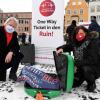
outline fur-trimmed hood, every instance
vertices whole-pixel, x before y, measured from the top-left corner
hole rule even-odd
[[[95,39],[99,38],[99,32],[93,31],[89,33],[89,38],[91,39]]]

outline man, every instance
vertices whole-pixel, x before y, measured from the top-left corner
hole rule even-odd
[[[17,38],[17,34],[15,30],[16,26],[17,28],[18,23],[17,19],[13,17],[11,17],[7,19],[3,26],[0,26],[0,81],[6,81],[6,73],[7,69],[11,67],[9,78],[10,79],[15,81],[17,80],[17,76],[16,74],[20,60],[21,60],[23,55],[19,52],[20,49]]]
[[[92,31],[94,31],[99,32],[100,34],[100,27],[96,20],[96,16],[92,16],[91,23],[89,26],[90,33]]]
[[[68,43],[72,42],[73,34],[74,36],[74,31],[77,25],[76,26],[76,21],[74,20],[73,19],[71,25],[68,26],[66,31],[66,35],[67,33],[68,35],[69,40],[67,41]]]

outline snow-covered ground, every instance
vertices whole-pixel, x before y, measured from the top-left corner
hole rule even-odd
[[[8,77],[6,82],[0,82],[0,100],[35,100],[34,98],[27,95],[24,90],[24,86],[23,83],[16,83],[8,80]],[[51,99],[52,100],[100,100],[100,79],[97,79],[96,82],[97,88],[94,93],[90,93],[85,91],[86,86],[86,82],[83,83],[81,87],[76,88],[71,91],[71,93],[62,93],[59,97]],[[18,74],[20,73],[22,66],[19,68]],[[9,69],[8,72],[9,74]],[[46,100],[45,98],[44,100]]]

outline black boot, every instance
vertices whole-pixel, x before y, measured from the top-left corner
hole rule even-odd
[[[88,85],[87,86],[87,91],[90,92],[94,92],[94,91],[96,87],[95,80],[96,80],[95,76],[95,72],[92,68],[92,66],[86,66],[82,67],[84,77]]]
[[[13,80],[14,81],[18,80],[17,79],[17,75],[16,75],[18,68],[19,62],[18,61],[14,61],[12,66],[14,67],[11,67],[10,76],[9,74],[9,79]]]
[[[0,70],[0,81],[6,81],[6,70]]]
[[[93,84],[88,84],[87,87],[87,91],[90,92],[94,92],[94,91],[96,88],[96,84],[95,83]]]
[[[76,73],[74,74],[74,78],[73,87],[75,88],[81,86],[81,85],[84,81],[84,77],[82,73],[81,69],[78,69]]]

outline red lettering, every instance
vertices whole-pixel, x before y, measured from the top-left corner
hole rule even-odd
[[[39,35],[42,36],[48,36],[53,37],[53,32],[44,32],[40,31]]]

